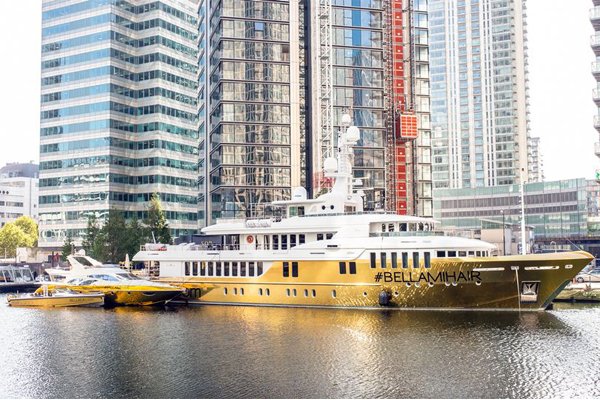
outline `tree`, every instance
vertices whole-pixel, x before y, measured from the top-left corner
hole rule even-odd
[[[126,228],[127,232],[126,243],[126,254],[132,256],[140,250],[140,246],[148,242],[148,236],[147,229],[136,219],[131,219],[128,223]]]
[[[16,247],[32,247],[34,243],[34,239],[14,223],[6,223],[0,230],[0,257],[16,257]]]
[[[127,249],[129,232],[128,231],[126,222],[121,211],[117,210],[110,210],[106,221],[102,229],[102,235],[105,241],[106,249],[106,261],[114,263],[124,260]]]
[[[88,222],[82,245],[83,248],[89,256],[99,261],[105,261],[106,255],[105,239],[98,220],[93,214],[88,217]]]
[[[172,239],[164,211],[161,204],[158,193],[153,193],[148,209],[148,217],[145,222],[145,224],[149,230],[149,237],[151,238],[153,233],[155,238],[159,243],[170,244]]]
[[[20,228],[23,232],[32,238],[33,242],[32,247],[37,245],[38,239],[38,226],[34,219],[30,217],[26,216],[22,216],[15,220],[14,224]]]
[[[75,246],[73,242],[73,238],[71,233],[69,232],[66,239],[64,245],[63,243],[61,258],[64,261],[66,261],[68,256],[73,254],[75,250]]]

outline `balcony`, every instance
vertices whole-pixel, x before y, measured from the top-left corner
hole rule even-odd
[[[594,151],[596,156],[600,158],[600,144],[599,142],[595,142],[597,143],[594,143]]]
[[[600,107],[600,90],[598,89],[593,89],[592,94],[593,101],[594,101],[596,105]]]
[[[595,117],[594,115],[594,126],[596,130],[600,132],[600,115],[596,115]]]
[[[595,6],[600,6],[600,0],[593,0],[594,7]]]
[[[592,73],[598,82],[599,80],[600,82],[600,62],[592,62],[591,67]]]
[[[594,52],[596,56],[600,56],[600,32],[593,35],[591,37],[590,42],[592,49]]]
[[[590,10],[590,19],[593,26],[596,31],[600,30],[600,5],[599,7],[595,7],[591,9]]]

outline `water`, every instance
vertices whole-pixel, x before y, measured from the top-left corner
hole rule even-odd
[[[211,306],[160,310],[149,308],[90,309],[86,308],[38,309],[8,307],[3,294],[0,299],[0,398],[203,398],[207,397],[326,398],[384,397],[389,398],[446,398],[450,397],[485,398],[600,397],[600,306],[562,306],[554,311],[538,313],[488,312],[423,312],[264,308]]]

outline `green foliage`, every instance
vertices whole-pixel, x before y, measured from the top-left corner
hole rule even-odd
[[[145,223],[149,230],[149,236],[151,239],[154,232],[154,236],[157,242],[166,244],[170,244],[172,240],[165,214],[160,201],[159,195],[155,192],[152,196],[148,209],[148,217]]]
[[[15,223],[6,223],[0,230],[0,257],[16,257],[16,247],[32,247],[36,240],[30,235],[25,232]]]
[[[95,259],[103,262],[106,257],[105,238],[100,227],[100,223],[94,215],[88,217],[88,222],[86,232],[82,242],[82,248],[85,250],[86,254]]]
[[[33,242],[32,247],[37,245],[38,239],[38,226],[34,219],[30,217],[26,216],[22,216],[15,220],[14,224],[20,228],[23,232],[30,236]]]
[[[132,257],[139,251],[141,246],[149,241],[148,234],[148,230],[136,219],[131,219],[128,223],[126,229],[127,233],[126,244],[126,254]]]
[[[69,233],[62,247],[62,252],[61,257],[62,261],[66,261],[68,256],[74,253],[75,249],[75,244],[74,246],[72,235]]]
[[[127,230],[126,222],[121,211],[115,210],[110,210],[106,222],[102,228],[102,232],[105,240],[106,250],[106,258],[104,261],[115,263],[124,260],[127,249],[127,245],[129,233]]]

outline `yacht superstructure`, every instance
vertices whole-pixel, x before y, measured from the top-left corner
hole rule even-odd
[[[351,127],[338,136],[337,159],[326,159],[325,174],[336,180],[330,192],[309,200],[304,189],[295,189],[292,200],[273,203],[286,209],[281,217],[240,220],[220,220],[214,225],[202,229],[204,240],[199,244],[166,245],[160,244],[147,245],[132,260],[145,262],[149,270],[158,271],[157,280],[187,288],[188,302],[204,304],[237,304],[283,306],[432,308],[471,309],[545,309],[564,286],[593,258],[590,254],[583,252],[497,257],[495,246],[479,240],[447,236],[435,230],[435,220],[384,212],[364,212],[361,190],[356,190],[352,174],[352,147],[360,137],[357,127]]]

